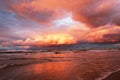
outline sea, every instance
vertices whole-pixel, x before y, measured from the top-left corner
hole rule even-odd
[[[114,73],[120,71],[120,51],[118,50],[88,50],[84,51],[80,50],[45,50],[39,51],[41,50],[31,51],[17,51],[13,50],[15,51],[1,51],[0,54],[0,80],[104,80],[109,76]],[[114,78],[113,76],[113,80],[115,80]],[[120,80],[119,78],[118,80]]]

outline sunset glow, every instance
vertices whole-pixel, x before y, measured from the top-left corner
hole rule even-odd
[[[120,0],[0,0],[0,80],[120,80],[120,22]]]
[[[71,44],[75,44],[83,42],[120,42],[120,12],[119,7],[120,1],[118,0],[105,0],[107,1],[102,0],[98,1],[94,0],[78,0],[74,1],[70,0],[59,0],[61,1],[55,0],[14,0],[16,1],[11,0],[7,1],[5,0],[1,0],[0,7],[0,47],[2,48],[6,47],[4,48],[19,46],[23,47],[25,46],[30,47],[34,47],[34,45],[41,46],[52,45]]]
[[[37,36],[35,37],[35,42],[37,42],[37,44],[36,45],[41,45],[42,43],[41,42],[43,42],[44,45],[60,45],[60,44],[74,44],[74,43],[77,43],[77,41],[75,40],[75,38],[72,36],[68,34],[63,34],[62,32],[61,34],[56,34],[56,33],[55,34],[49,34],[44,36]],[[40,42],[40,43],[39,43]]]

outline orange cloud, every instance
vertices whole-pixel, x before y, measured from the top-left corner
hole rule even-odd
[[[41,26],[43,27],[45,27],[40,24],[42,23],[47,24],[51,24],[52,27],[46,28],[37,28],[35,28],[39,30],[36,30],[32,28],[27,27],[31,36],[28,35],[30,34],[25,33],[24,28],[22,29],[24,33],[23,32],[21,36],[26,35],[27,35],[24,39],[21,40],[17,39],[13,41],[9,42],[10,41],[1,43],[3,46],[10,45],[28,45],[30,46],[35,45],[39,46],[44,45],[50,45],[69,44],[74,44],[80,42],[109,42],[120,41],[119,35],[120,33],[120,12],[119,7],[120,2],[117,0],[74,0],[76,1],[70,0],[59,0],[61,1],[55,0],[32,0],[24,1],[26,0],[22,0],[20,1],[10,1],[10,4],[7,3],[7,5],[11,6],[11,12],[15,12],[12,15],[16,14],[15,19],[20,18],[19,20],[24,21],[22,22],[29,20],[35,22]],[[72,25],[72,24],[68,26],[69,25],[66,26],[67,23],[61,26],[59,26],[59,24],[54,25],[56,24],[53,23],[57,20],[59,20],[69,14],[69,12],[72,16],[71,20],[72,19],[75,23],[76,21],[79,23]],[[58,28],[58,26],[60,27],[62,28]]]
[[[65,16],[67,12],[68,13],[72,13],[74,21],[75,20],[77,20],[86,24],[91,27],[96,27],[105,25],[109,23],[118,24],[118,26],[120,22],[119,21],[120,18],[119,15],[120,14],[119,9],[120,5],[119,7],[120,2],[116,0],[105,0],[107,1],[102,0],[98,1],[99,0],[74,0],[76,1],[70,0],[59,0],[61,1],[55,0],[34,0],[26,2],[24,1],[18,2],[18,4],[13,4],[12,6],[15,11],[20,15],[26,18],[32,19],[37,21],[40,22],[50,22],[57,19],[61,19],[60,18]]]
[[[78,28],[76,32],[75,28],[76,29],[75,27],[70,28],[72,29],[67,32],[65,32],[63,31],[62,33],[60,32],[49,33],[49,32],[42,35],[34,34],[30,36],[25,40],[18,40],[10,42],[5,42],[1,45],[6,46],[12,46],[10,45],[19,46],[43,46],[54,45],[69,44],[75,44],[79,42],[115,42],[120,41],[120,31],[119,33],[120,29],[120,26],[112,25],[107,25],[94,29],[89,29],[85,31],[81,29],[78,30]]]

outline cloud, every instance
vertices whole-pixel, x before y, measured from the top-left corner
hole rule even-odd
[[[115,24],[119,25],[120,21],[119,23],[120,16],[119,18],[120,11],[119,10],[120,5],[119,7],[120,2],[117,0],[105,0],[107,1],[102,0],[98,1],[99,0],[83,0],[85,1],[78,0],[74,1],[70,0],[63,0],[59,1],[55,0],[34,0],[28,1],[20,0],[22,1],[16,4],[12,4],[12,8],[20,15],[27,18],[35,20],[39,22],[51,22],[53,20],[58,19],[62,17],[67,13],[72,12],[73,16],[73,19],[84,23],[91,27],[96,27],[104,25],[111,23],[111,24]]]
[[[34,20],[42,23],[47,22],[51,22],[56,19],[58,19],[65,16],[66,14],[67,13],[72,12],[74,21],[75,20],[77,20],[86,24],[88,24],[88,26],[95,27],[101,26],[104,25],[111,23],[111,24],[115,24],[119,25],[120,22],[119,21],[120,17],[119,16],[120,13],[119,8],[120,7],[119,4],[120,4],[119,0],[98,0],[83,0],[85,1],[79,0],[74,0],[76,1],[68,0],[59,0],[61,1],[55,0],[26,0],[28,1],[22,0],[21,1],[15,0],[11,0],[9,1],[3,1],[3,4],[5,4],[8,9],[15,12],[20,16],[24,18],[26,18]],[[1,6],[4,7],[2,6],[6,7],[4,5]]]
[[[119,15],[120,13],[119,9],[120,5],[119,7],[120,2],[117,1],[119,0],[101,0],[97,1],[99,0],[95,0],[89,4],[86,5],[86,3],[81,9],[80,5],[74,13],[73,11],[74,15],[74,19],[80,21],[81,21],[87,24],[92,27],[96,27],[108,24],[115,24],[119,25],[119,21],[120,19]]]
[[[89,42],[119,42],[120,38],[119,39],[120,30],[120,26],[112,25],[105,25],[91,30],[85,35],[85,40],[87,40]]]
[[[70,36],[71,37],[74,39],[75,43],[78,42],[110,42],[119,41],[120,28],[120,1],[118,0],[74,0],[76,1],[70,0],[59,0],[61,1],[55,0],[10,0],[8,1],[4,0],[0,0],[3,3],[0,3],[0,43],[6,45],[12,45],[10,44],[25,46],[33,45],[37,44],[42,45],[46,44],[46,37],[49,36],[52,38],[48,40],[52,41],[53,43],[57,42],[59,43],[60,38],[55,38],[55,40],[53,39],[56,35],[62,38],[62,36],[65,40],[69,41]],[[42,37],[42,41],[35,41],[38,37]],[[69,37],[65,38],[64,37],[65,34],[69,35]]]

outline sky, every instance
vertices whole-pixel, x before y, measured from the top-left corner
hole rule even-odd
[[[82,42],[119,42],[120,40],[120,0],[0,0],[0,48],[13,48],[17,47],[28,48],[32,46],[43,46],[52,45],[71,44],[76,44]]]

